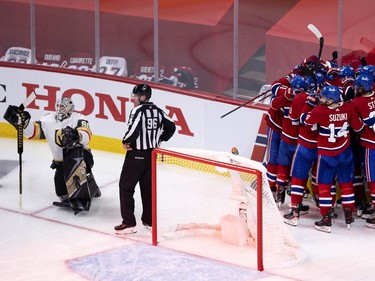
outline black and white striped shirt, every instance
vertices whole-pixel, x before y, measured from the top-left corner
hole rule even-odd
[[[172,119],[166,115],[166,113],[151,102],[144,102],[131,110],[128,122],[128,129],[122,141],[124,143],[129,143],[133,149],[140,150],[146,150],[158,147],[162,141],[168,141],[173,135],[176,128]]]

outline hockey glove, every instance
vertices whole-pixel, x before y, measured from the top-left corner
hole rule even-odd
[[[30,121],[31,117],[30,113],[26,111],[19,112],[18,107],[13,105],[9,105],[3,117],[6,121],[7,121],[17,129],[18,129],[19,119],[19,114],[22,114],[23,118],[23,128],[25,129],[28,125]]]
[[[77,129],[74,129],[68,126],[63,130],[62,142],[61,140],[62,147],[67,148],[73,147],[76,146],[79,142],[81,138],[80,134]]]
[[[289,88],[285,91],[284,96],[285,98],[290,101],[292,100],[295,94],[295,91],[291,88]]]
[[[314,95],[310,95],[306,98],[305,103],[307,104],[313,107],[315,107],[318,103],[318,99],[314,96],[316,95],[312,96]]]

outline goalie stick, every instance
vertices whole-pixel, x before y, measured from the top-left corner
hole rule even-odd
[[[19,208],[22,209],[22,163],[23,143],[23,132],[24,122],[23,113],[24,109],[34,101],[36,97],[35,91],[29,95],[23,103],[19,106],[17,110],[18,114],[18,118],[17,137],[17,145],[19,157]]]
[[[318,59],[320,60],[322,53],[324,42],[324,38],[319,30],[316,26],[312,24],[308,24],[308,29],[318,38],[319,42],[319,46]]]

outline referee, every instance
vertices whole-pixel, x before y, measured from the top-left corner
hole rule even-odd
[[[124,149],[127,151],[121,174],[119,183],[120,203],[122,223],[114,227],[116,234],[123,234],[136,233],[136,219],[134,213],[135,205],[134,196],[136,184],[139,182],[143,211],[141,219],[144,226],[151,228],[152,224],[152,212],[151,175],[151,155],[152,149],[158,147],[162,141],[167,141],[173,136],[176,127],[172,119],[167,116],[166,113],[150,101],[151,93],[152,92],[150,86],[146,84],[138,84],[133,88],[132,97],[135,103],[135,107],[131,110],[128,122],[128,128],[122,141]]]

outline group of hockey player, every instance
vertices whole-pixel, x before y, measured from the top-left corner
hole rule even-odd
[[[280,207],[285,201],[285,193],[291,196],[290,211],[283,216],[284,222],[290,225],[297,226],[300,216],[309,212],[309,206],[302,203],[306,193],[311,195],[322,216],[321,220],[315,222],[315,229],[331,233],[331,227],[337,218],[334,207],[339,199],[343,207],[345,219],[348,229],[354,221],[353,212],[365,219],[367,227],[375,228],[375,216],[373,204],[375,203],[375,104],[374,84],[375,66],[364,64],[355,68],[348,64],[338,66],[336,58],[328,61],[321,60],[318,56],[312,55],[305,59],[289,73],[272,84],[272,98],[266,120],[268,128],[267,177],[276,202]],[[307,187],[311,181],[311,187]],[[340,192],[336,192],[336,186]]]

